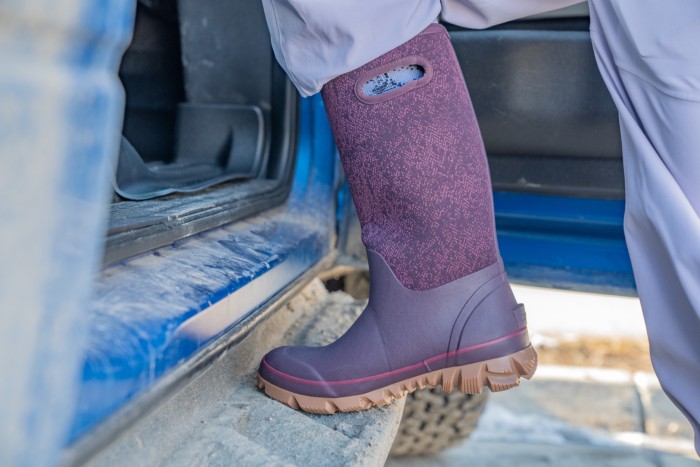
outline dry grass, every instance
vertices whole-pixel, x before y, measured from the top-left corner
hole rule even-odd
[[[649,355],[648,343],[644,340],[634,339],[616,339],[592,337],[583,337],[575,340],[559,342],[556,346],[543,346],[537,348],[540,364],[552,364],[622,369],[630,371],[653,371]]]

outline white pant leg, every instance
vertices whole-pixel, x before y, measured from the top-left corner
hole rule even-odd
[[[414,37],[442,14],[444,20],[464,27],[483,28],[514,19],[579,3],[580,0],[340,0],[262,0],[276,58],[302,95],[307,96],[318,93],[324,84],[337,76],[354,70]]]
[[[696,432],[696,450],[700,450],[700,101],[700,0],[590,0],[592,38],[599,66],[620,113],[626,186],[625,233],[650,340],[652,361],[663,388],[690,420]]]

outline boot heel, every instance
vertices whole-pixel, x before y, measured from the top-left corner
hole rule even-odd
[[[459,375],[458,387],[463,394],[480,394],[485,386],[493,392],[503,391],[519,385],[521,377],[529,380],[535,373],[537,366],[537,354],[531,345],[524,349],[510,355],[489,360],[470,364],[459,367],[459,372],[452,369],[443,370],[443,389],[449,392],[454,385],[455,376]]]

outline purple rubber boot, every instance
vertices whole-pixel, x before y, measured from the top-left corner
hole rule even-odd
[[[258,385],[268,395],[290,406],[314,413],[359,410],[388,403],[418,388],[441,386],[447,392],[456,387],[466,393],[479,393],[486,385],[495,392],[519,385],[520,377],[531,378],[538,360],[528,338],[524,308],[513,297],[497,248],[489,174],[484,148],[465,83],[445,28],[434,23],[416,37],[355,71],[339,76],[324,86],[322,94],[360,220],[370,268],[370,296],[368,306],[349,330],[333,344],[321,347],[288,346],[275,349],[263,358],[258,373]],[[392,81],[398,70],[421,70],[419,78],[399,83]]]

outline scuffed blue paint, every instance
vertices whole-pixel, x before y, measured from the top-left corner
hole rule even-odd
[[[497,231],[500,250],[510,277],[516,281],[543,286],[624,294],[631,295],[636,294],[632,269],[624,237],[623,225],[624,201],[576,198],[497,192],[494,197]]]
[[[0,397],[0,465],[56,465],[71,423],[77,394],[77,383],[83,356],[87,307],[94,277],[100,266],[110,191],[110,167],[116,152],[124,105],[123,92],[117,76],[119,57],[133,29],[135,0],[9,0],[2,3],[0,38],[0,129],[0,243],[5,247],[0,250],[0,367],[2,374]],[[76,54],[96,57],[90,60],[76,60]],[[96,20],[103,25],[96,30],[90,24]]]
[[[284,205],[256,216],[179,241],[174,244],[106,268],[98,281],[90,318],[90,339],[87,348],[78,408],[72,432],[74,439],[156,381],[163,375],[233,326],[329,253],[335,238],[334,220],[335,206],[333,187],[335,171],[334,145],[320,98],[316,97],[301,102],[299,143],[292,193]]]

